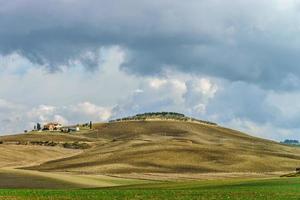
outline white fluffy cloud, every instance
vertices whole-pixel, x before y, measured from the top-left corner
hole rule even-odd
[[[33,119],[38,122],[42,122],[43,123],[47,121],[53,120],[53,116],[56,110],[56,107],[52,106],[44,105],[39,105],[38,107],[34,108],[31,109],[27,114],[27,115],[29,119]]]
[[[83,68],[80,62],[73,62],[78,67],[74,68],[65,67],[58,73],[49,73],[43,66],[35,67],[35,65],[25,58],[16,53],[6,56],[0,58],[0,98],[0,116],[0,133],[10,133],[22,131],[25,129],[30,129],[36,122],[58,121],[65,124],[69,124],[90,121],[101,121],[106,120],[112,115],[111,111],[112,107],[116,105],[118,99],[125,96],[137,87],[137,79],[119,70],[120,64],[123,59],[123,53],[119,47],[114,47],[106,49],[100,49],[98,56],[102,66],[99,70],[87,71]],[[90,58],[94,58],[94,56],[87,52],[86,57]]]
[[[70,110],[76,114],[77,115],[85,115],[87,119],[89,117],[91,120],[96,121],[107,121],[112,115],[112,109],[99,106],[96,105],[89,102],[84,102],[70,107]]]
[[[87,52],[81,56],[92,62],[96,59],[101,63],[98,70],[86,71],[83,66],[83,59],[71,61],[78,67],[63,67],[59,73],[50,73],[42,66],[37,67],[26,58],[16,53],[0,58],[0,133],[7,133],[21,132],[25,129],[31,129],[36,122],[58,121],[64,124],[75,124],[90,121],[105,121],[112,118],[130,115],[143,112],[160,111],[175,111],[203,119],[214,121],[221,124],[248,132],[252,134],[278,140],[288,137],[299,138],[297,133],[300,129],[298,122],[300,118],[300,108],[298,104],[300,100],[300,93],[296,90],[283,92],[265,89],[257,85],[241,81],[231,81],[202,74],[193,74],[172,70],[165,70],[161,75],[137,76],[124,71],[121,64],[126,60],[123,47],[114,46],[110,48],[100,48],[97,55]],[[297,86],[297,78],[291,75],[285,80]]]

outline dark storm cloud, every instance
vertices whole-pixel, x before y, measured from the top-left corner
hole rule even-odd
[[[274,2],[266,1],[209,0],[171,1],[167,0],[141,1],[136,0],[120,1],[111,1],[47,0],[43,1],[25,0],[4,1],[0,0],[0,54],[8,54],[14,52],[18,52],[34,62],[46,66],[52,71],[58,70],[61,65],[70,65],[71,60],[79,60],[89,69],[95,69],[98,65],[98,57],[81,57],[87,52],[96,52],[101,47],[119,45],[126,51],[126,61],[122,66],[125,71],[142,75],[159,74],[166,68],[174,69],[189,73],[200,73],[224,78],[233,81],[243,81],[258,84],[263,87],[267,88],[284,90],[298,88],[300,72],[299,41],[299,22],[298,6],[293,4],[289,1],[278,0]],[[283,9],[282,5],[290,5]]]

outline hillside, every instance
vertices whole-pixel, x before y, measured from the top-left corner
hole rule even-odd
[[[20,167],[24,166],[37,165],[44,162],[57,159],[75,155],[81,152],[81,150],[69,149],[65,148],[53,147],[42,146],[32,145],[16,145],[12,144],[8,145],[4,144],[1,144],[0,147],[1,154],[0,155],[0,168],[3,167]]]
[[[240,132],[221,127],[191,122],[179,121],[165,121],[128,121],[96,124],[93,131],[82,133],[77,133],[71,137],[83,139],[92,143],[91,147],[74,156],[49,161],[26,169],[45,171],[54,171],[99,174],[161,173],[197,173],[220,172],[260,172],[291,171],[300,166],[300,148],[291,147],[274,142],[250,136]],[[17,140],[17,135],[13,140]],[[23,134],[22,139],[26,138]]]

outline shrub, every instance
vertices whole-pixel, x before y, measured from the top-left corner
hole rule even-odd
[[[63,144],[64,149],[65,148],[74,149],[84,149],[91,148],[89,147],[91,146],[86,143],[73,142],[69,143],[67,143],[67,142]]]

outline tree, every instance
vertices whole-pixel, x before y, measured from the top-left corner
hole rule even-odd
[[[91,130],[92,128],[92,121],[90,121],[89,126]]]
[[[41,130],[41,124],[39,123],[38,122],[36,127],[38,131]]]

